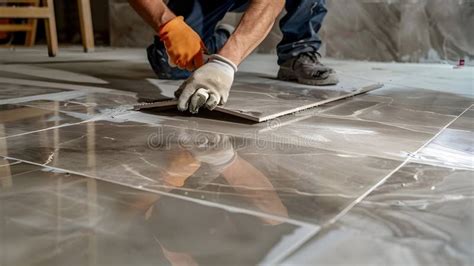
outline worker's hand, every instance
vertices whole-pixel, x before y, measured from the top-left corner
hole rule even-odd
[[[183,111],[188,110],[192,113],[197,113],[199,109],[203,106],[212,111],[217,105],[224,105],[227,101],[237,67],[233,62],[222,56],[218,55],[212,55],[207,63],[195,71],[180,87],[175,93],[176,97],[178,97],[178,110]]]
[[[177,66],[182,69],[186,69],[192,71],[203,65],[204,62],[203,55],[205,47],[199,35],[190,27],[185,23],[182,16],[178,16],[169,21],[160,28],[159,32],[160,40],[164,43],[169,59],[170,66]]]

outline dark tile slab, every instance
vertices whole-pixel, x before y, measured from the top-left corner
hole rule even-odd
[[[17,98],[29,96],[39,95],[43,94],[56,93],[64,91],[65,90],[58,89],[41,87],[27,86],[18,85],[12,84],[0,83],[0,100],[7,99]]]
[[[345,90],[326,89],[315,87],[313,88],[293,86],[289,87],[278,84],[245,83],[234,85],[231,90],[228,101],[224,107],[218,107],[218,111],[227,113],[252,120],[252,121],[261,122],[324,104],[325,103],[348,97],[379,88],[384,85],[373,83],[364,84],[362,87]]]
[[[131,122],[121,123],[96,121],[58,128],[56,132],[50,130],[7,139],[8,156],[102,179],[117,183],[185,196],[270,214],[319,224],[331,219],[399,165],[400,161],[385,159],[370,156],[336,152],[282,142],[239,137],[168,126],[153,126]],[[55,143],[51,141],[55,136],[60,140]]]
[[[382,84],[369,84],[365,87],[348,90],[325,89],[317,87],[305,87],[285,86],[281,84],[267,84],[240,83],[236,82],[231,89],[228,101],[225,106],[217,106],[214,112],[220,112],[255,122],[262,122],[288,115],[332,102],[362,94],[379,88],[383,86]],[[135,110],[147,110],[165,107],[172,108],[176,108],[178,100],[170,100],[151,103],[140,104],[135,106]]]
[[[75,117],[68,114],[61,113],[57,111],[57,105],[55,110],[50,110],[18,105],[6,104],[4,105],[0,105],[0,138],[11,136],[28,132],[66,124],[70,124],[80,122],[87,118],[84,117]]]
[[[71,74],[71,82],[66,82],[61,79],[57,79],[49,73],[46,75],[34,77],[34,79],[38,79],[44,81],[51,81],[60,82],[66,84],[81,84],[78,86],[84,86],[109,89],[126,93],[134,93],[140,98],[151,100],[166,99],[170,96],[174,97],[173,93],[183,81],[182,80],[174,81],[163,80],[162,82],[152,82],[156,77],[146,60],[146,53],[142,53],[139,57],[131,58],[117,58],[117,55],[112,55],[108,58],[92,59],[87,59],[81,58],[77,60],[72,60],[72,62],[58,62],[37,64],[45,71],[51,71],[51,73],[58,71],[65,71]],[[173,86],[166,86],[171,83]]]
[[[62,82],[81,83],[89,83],[101,85],[108,83],[103,80],[91,76],[73,72],[62,69],[55,69],[44,67],[44,64],[5,64],[0,67],[0,76],[5,76],[11,78],[21,78],[43,80],[53,80]],[[8,75],[3,74],[6,72]]]
[[[0,188],[0,256],[2,265],[174,265],[185,263],[193,265],[219,265],[273,263],[300,242],[316,232],[317,228],[312,226],[296,225],[275,218],[272,225],[267,225],[262,217],[243,213],[235,209],[229,211],[224,207],[213,207],[172,197],[141,191],[92,179],[39,168],[39,170],[12,177],[12,186]]]
[[[359,204],[351,210],[334,225],[321,232],[285,262],[289,264],[336,264],[341,263],[349,258],[356,264],[393,265],[471,265],[474,261],[474,254],[472,248],[474,241],[474,211],[474,185],[472,181],[474,171],[456,170],[440,167],[410,163],[397,172]]]

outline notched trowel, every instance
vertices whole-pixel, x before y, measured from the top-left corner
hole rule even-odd
[[[156,108],[165,107],[173,107],[177,106],[179,100],[175,99],[169,99],[167,100],[160,100],[156,101],[137,104],[133,106],[133,110],[138,111],[144,109]],[[209,98],[210,97],[208,93],[205,89],[202,88],[197,91],[197,94],[201,97],[193,98],[194,99],[199,99],[197,100],[202,101],[206,102]],[[196,111],[191,113],[197,113],[197,109]]]
[[[170,100],[160,100],[152,102],[149,102],[137,104],[133,106],[133,110],[137,111],[145,109],[157,108],[164,107],[176,107],[178,103],[178,100],[176,99],[172,99]]]

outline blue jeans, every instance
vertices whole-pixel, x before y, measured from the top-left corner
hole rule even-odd
[[[278,64],[281,64],[286,61],[295,57],[299,54],[305,52],[314,52],[318,51],[321,45],[321,40],[318,33],[321,27],[324,18],[327,12],[326,5],[326,0],[286,0],[285,8],[287,13],[280,21],[280,29],[283,34],[283,38],[277,46]],[[249,4],[249,0],[169,0],[168,6],[176,15],[183,16],[187,24],[195,30],[201,37],[207,48],[211,53],[215,53],[227,41],[222,36],[214,33],[216,25],[224,16],[228,12],[243,12]],[[164,51],[164,46],[156,37],[154,45],[157,49]]]

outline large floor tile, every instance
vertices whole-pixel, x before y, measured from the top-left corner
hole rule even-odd
[[[25,106],[7,104],[5,105],[0,105],[0,138],[7,137],[15,135],[62,125],[67,124],[71,124],[81,122],[86,117],[76,117],[69,114],[61,113],[57,111]]]
[[[331,103],[322,107],[318,110],[318,114],[358,120],[379,122],[389,124],[398,125],[416,130],[436,133],[459,115],[468,107],[472,104],[473,98],[435,91],[413,88],[404,88],[388,86],[367,95],[361,95],[342,101]],[[408,97],[403,97],[403,95],[411,95]]]
[[[274,140],[293,143],[306,146],[310,146],[339,152],[343,152],[403,160],[410,153],[414,152],[435,134],[417,129],[410,128],[400,125],[390,124],[383,121],[379,122],[371,121],[363,121],[336,117],[310,116],[305,119],[297,120],[288,124],[279,125],[280,121],[274,121],[271,127],[260,132],[258,136],[261,138],[268,137]]]
[[[151,124],[158,124],[176,127],[187,128],[203,131],[210,131],[228,135],[250,138],[262,141],[279,142],[302,146],[306,146],[339,152],[387,158],[398,160],[404,160],[409,154],[414,152],[434,136],[441,129],[434,127],[425,127],[412,124],[411,126],[407,125],[388,123],[382,120],[378,121],[357,120],[351,118],[336,116],[322,116],[310,111],[288,116],[257,124],[250,124],[240,120],[235,120],[228,116],[219,118],[215,113],[209,114],[203,114],[198,117],[187,117],[182,115],[177,111],[151,111],[147,113],[131,112],[118,117],[125,120]]]
[[[474,169],[474,118],[471,110],[468,110],[451,124],[448,128],[444,129],[437,137],[419,152],[413,159],[418,162],[433,164],[449,167],[460,168]]]
[[[51,82],[65,84],[74,84],[75,87],[82,87],[87,88],[94,87],[102,89],[111,89],[125,93],[131,92],[136,94],[138,98],[150,100],[166,99],[173,95],[173,93],[183,81],[179,80],[175,82],[164,80],[163,84],[172,84],[171,88],[173,92],[169,92],[170,87],[158,85],[150,80],[157,78],[146,61],[146,57],[142,60],[133,60],[129,61],[115,60],[103,60],[97,59],[85,60],[81,59],[73,62],[45,62],[33,65],[36,71],[32,76],[28,70],[32,66],[26,65],[15,65],[14,70],[18,71],[13,78],[33,80],[41,82]],[[67,75],[61,76],[51,75],[59,71],[67,73]],[[38,76],[38,72],[46,73]],[[26,68],[23,71],[22,67]]]
[[[137,103],[137,98],[127,95],[100,93],[87,93],[76,97],[61,100],[59,99],[48,100],[46,99],[26,102],[18,103],[24,106],[29,106],[37,108],[64,112],[85,113],[83,114],[96,115],[100,114],[117,115],[132,109],[133,105]]]
[[[59,89],[39,87],[28,86],[14,85],[10,84],[0,83],[0,100],[7,99],[17,98],[36,95],[45,94],[56,93],[64,91]]]
[[[472,107],[464,113],[449,126],[450,129],[456,130],[460,130],[474,132],[474,108]]]
[[[320,224],[331,219],[399,165],[400,161],[362,155],[348,154],[292,144],[238,137],[174,127],[162,126],[153,126],[131,122],[117,123],[102,121],[94,121],[7,139],[7,156],[50,166],[131,186],[178,194],[188,197],[234,206],[265,213]]]
[[[292,224],[276,219],[269,225],[264,217],[242,213],[237,210],[228,211],[224,208],[208,206],[168,196],[145,192],[96,180],[39,168],[35,171],[13,176],[12,183],[7,186],[0,186],[0,259],[1,265],[201,265],[251,265],[261,263],[273,264],[282,256],[317,231],[317,227]]]
[[[288,264],[300,264],[304,262],[312,264],[335,264],[342,263],[344,258],[351,257],[355,265],[471,265],[474,261],[474,254],[472,248],[474,244],[474,184],[472,180],[474,172],[433,166],[410,163],[397,172],[359,204],[351,210],[334,225],[327,228],[306,244],[303,248],[288,259]],[[359,243],[354,247],[353,242]]]
[[[0,187],[4,187],[11,186],[12,182],[12,176],[18,175],[24,173],[35,171],[39,168],[33,165],[20,162],[20,161],[4,159],[3,157],[0,157]]]

